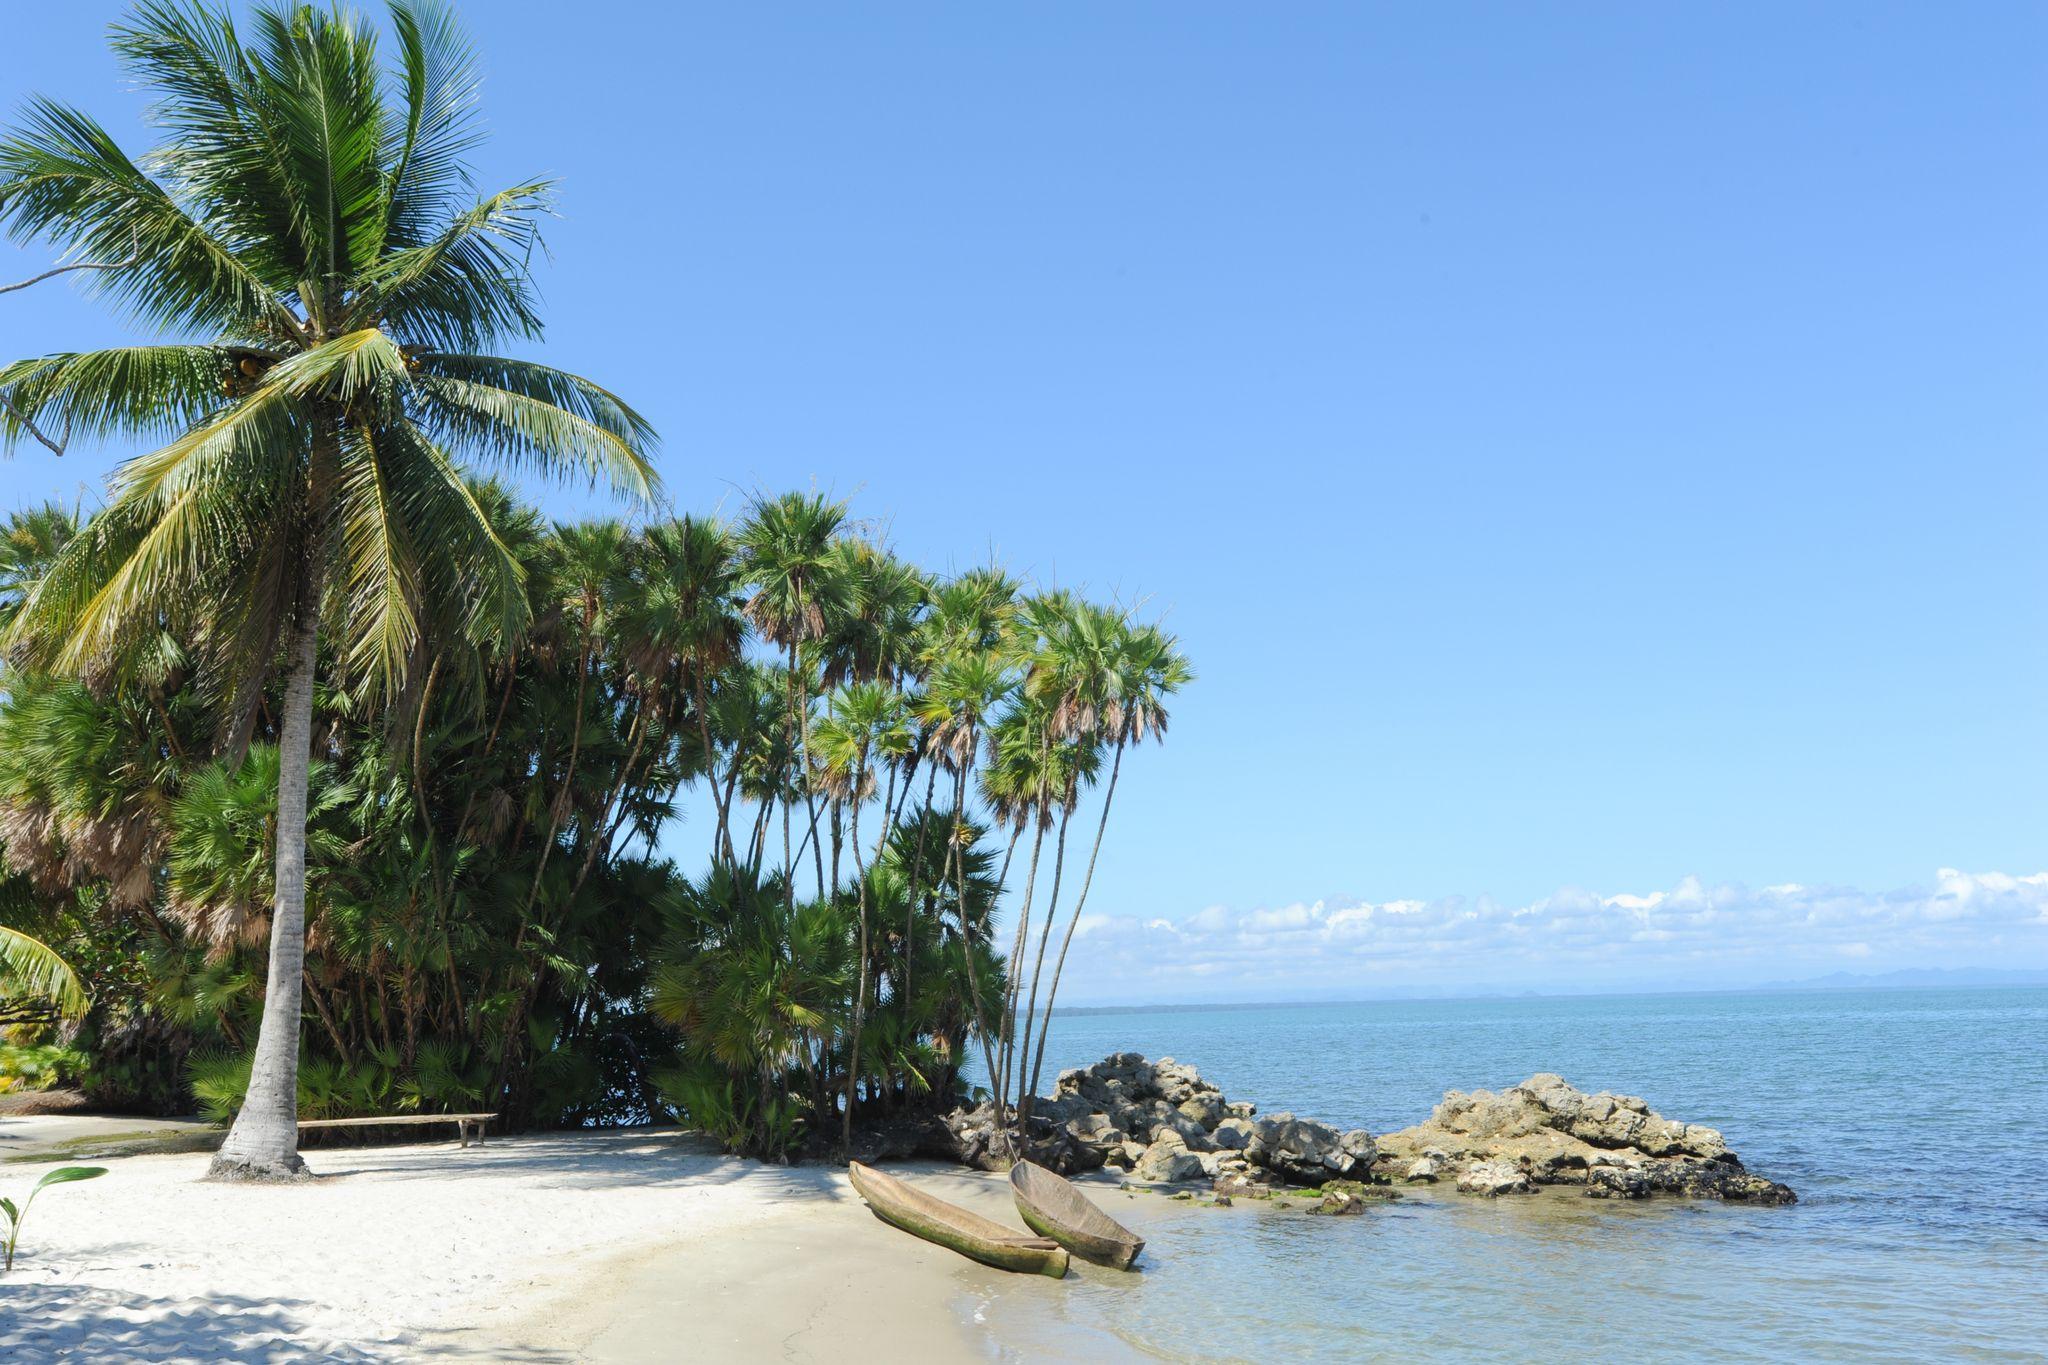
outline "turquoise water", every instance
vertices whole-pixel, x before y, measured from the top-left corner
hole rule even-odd
[[[1718,1127],[1751,1169],[1792,1185],[1802,1202],[1789,1208],[1597,1201],[1563,1190],[1529,1201],[1420,1196],[1355,1218],[1316,1219],[1255,1209],[1194,1210],[1116,1195],[1113,1210],[1151,1237],[1143,1276],[1079,1273],[1052,1293],[1000,1294],[985,1310],[1000,1339],[1063,1354],[1214,1359],[1828,1359],[2048,1359],[2048,989],[1986,989],[1427,1002],[1062,1016],[1053,1023],[1047,1073],[1124,1049],[1191,1062],[1230,1096],[1382,1133],[1423,1119],[1445,1088],[1501,1087],[1549,1069],[1584,1089],[1638,1093],[1664,1114]]]

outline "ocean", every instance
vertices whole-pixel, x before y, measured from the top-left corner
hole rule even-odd
[[[1064,1282],[989,1277],[970,1309],[1008,1353],[1035,1358],[1248,1360],[1881,1360],[2048,1359],[2048,988],[1805,992],[1381,1003],[1063,1015],[1053,1020],[1044,1089],[1056,1071],[1124,1050],[1191,1063],[1233,1099],[1383,1133],[1423,1120],[1445,1089],[1500,1088],[1554,1070],[1584,1090],[1638,1094],[1666,1116],[1717,1127],[1751,1170],[1793,1186],[1801,1202],[1783,1209],[1675,1201],[1597,1201],[1570,1190],[1490,1202],[1429,1190],[1350,1218],[1312,1218],[1251,1205],[1207,1210],[1096,1185],[1108,1208],[1150,1238],[1141,1275],[1081,1266]]]

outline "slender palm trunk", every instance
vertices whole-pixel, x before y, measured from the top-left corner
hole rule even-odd
[[[960,924],[964,963],[975,1030],[981,1041],[985,1065],[992,1080],[995,1075],[995,1055],[982,1005],[973,951],[973,936],[964,881],[964,851],[961,838],[967,780],[967,761],[963,761],[956,783],[952,834],[948,842],[948,851],[955,874],[956,909]]]
[[[1034,810],[1028,816],[1036,825],[1031,857],[1028,864],[1027,878],[1011,953],[1008,962],[1003,1028],[1002,1068],[995,1081],[997,1130],[1004,1131],[1016,1041],[1016,1009],[1020,992],[1019,962],[1027,943],[1036,875],[1046,831],[1046,825]]]
[[[800,783],[807,809],[819,900],[825,899],[826,889],[823,850],[819,835],[819,815],[813,788],[809,750],[810,739],[809,730],[810,700],[808,672],[800,677],[794,672],[800,656],[797,647],[793,642],[790,649],[792,676],[796,678],[800,704],[796,719],[798,724],[798,762]]]
[[[851,1157],[851,1132],[868,986],[869,956],[869,927],[867,901],[867,888],[861,854],[859,828],[859,797],[864,776],[864,749],[856,758],[853,782],[854,801],[851,819],[854,858],[856,867],[859,932],[859,958],[842,1127],[842,1151]]]
[[[1054,873],[1032,975],[1030,991],[1024,1015],[1016,1080],[1019,1087],[1017,1106],[1019,1140],[1024,1140],[1034,1105],[1035,1094],[1024,1082],[1023,1065],[1030,1060],[1033,1025],[1036,1018],[1036,1005],[1050,933],[1055,922],[1063,876],[1065,843],[1077,793],[1075,784],[1070,782],[1066,803],[1062,809],[1057,837]],[[1049,1020],[1049,1016],[1040,1026],[1041,1032]]]
[[[917,842],[908,879],[904,945],[904,1018],[908,1026],[911,1010],[911,965],[914,960],[914,927],[917,914],[919,883],[932,801],[939,765],[934,761],[930,765],[924,805],[921,815]],[[910,798],[912,774],[905,774],[903,798],[906,803]]]
[[[328,505],[339,457],[338,433],[330,426],[315,437],[308,493],[308,556],[300,582],[279,734],[280,760],[277,806],[274,903],[264,1007],[246,1096],[227,1137],[209,1165],[209,1180],[294,1180],[309,1174],[297,1151],[297,1077],[305,954],[306,828],[319,617],[325,567]]]
[[[545,870],[563,820],[573,804],[573,793],[579,760],[589,679],[592,669],[591,653],[588,641],[593,611],[587,600],[584,614],[585,642],[578,656],[579,678],[572,729],[572,742],[561,786],[556,799],[550,806],[548,830],[540,848],[535,872],[524,907],[523,919],[530,922],[532,910],[540,894]],[[522,924],[521,937],[523,941],[524,928]]]
[[[782,831],[785,854],[784,868],[785,878],[785,904],[793,907],[793,896],[795,853],[792,841],[792,809],[786,793],[781,794],[782,816]],[[789,667],[786,694],[788,699],[786,721],[787,737],[795,738],[797,726],[796,703],[796,672],[797,646],[793,636],[787,648]],[[802,762],[801,747],[797,761]]]
[[[720,857],[722,848],[724,861],[730,866],[737,862],[730,835],[729,797],[721,787],[716,770],[716,750],[709,725],[703,669],[692,665],[692,696],[705,756],[705,775],[715,806],[717,826],[714,837],[712,855],[715,864]]]
[[[634,768],[637,764],[651,726],[648,720],[648,705],[643,695],[641,706],[636,707],[634,720],[629,729],[634,737],[631,746],[614,784],[609,790],[592,827],[588,850],[567,898],[572,903],[590,875],[601,855],[609,853],[611,814],[629,783]]]
[[[1104,803],[1098,822],[1098,828],[1080,890],[1071,912],[1071,916],[1056,963],[1046,1002],[1046,1027],[1041,1028],[1038,1045],[1027,1093],[1036,1095],[1041,1078],[1049,1024],[1063,967],[1089,892],[1118,778],[1125,741],[1120,738],[1116,746],[1111,776],[1105,790]]]

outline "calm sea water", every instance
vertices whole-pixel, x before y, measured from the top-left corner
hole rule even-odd
[[[1789,1208],[1588,1200],[1572,1192],[1497,1202],[1428,1195],[1337,1220],[1244,1207],[1212,1211],[1105,1191],[1112,1210],[1150,1236],[1143,1275],[1079,1272],[1064,1283],[997,1288],[981,1309],[1000,1339],[1029,1354],[1241,1360],[1304,1359],[2048,1359],[2048,989],[1987,989],[1434,1002],[1068,1016],[1055,1020],[1046,1066],[1083,1065],[1119,1049],[1191,1062],[1230,1096],[1382,1133],[1423,1119],[1446,1088],[1501,1087],[1548,1069],[1586,1089],[1640,1094],[1663,1114],[1718,1127],[1751,1169],[1793,1185],[1803,1202]]]

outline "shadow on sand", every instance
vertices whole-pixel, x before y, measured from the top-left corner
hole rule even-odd
[[[229,1295],[180,1300],[160,1299],[98,1287],[0,1281],[0,1357],[13,1365],[60,1361],[245,1362],[380,1362],[419,1359],[421,1345],[408,1339],[366,1344],[324,1340],[309,1324],[308,1305],[295,1301],[267,1301]],[[508,1347],[503,1343],[465,1345],[462,1333],[438,1334],[431,1351],[438,1358],[506,1361],[521,1365],[553,1365],[573,1359],[566,1353]]]

